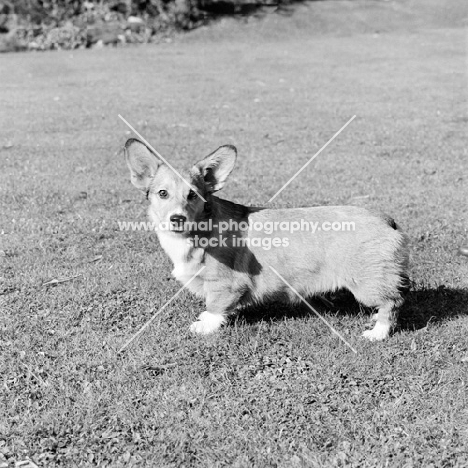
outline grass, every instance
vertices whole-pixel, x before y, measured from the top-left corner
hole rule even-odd
[[[3,56],[1,70],[0,198],[2,207],[0,246],[1,368],[0,467],[30,458],[39,466],[215,466],[338,467],[467,466],[468,415],[467,408],[468,259],[455,255],[459,245],[467,243],[466,35],[458,26],[410,28],[400,10],[413,2],[377,6],[386,10],[390,27],[377,35],[368,19],[374,14],[367,4],[335,2],[302,6],[289,18],[270,17],[241,24],[225,21],[162,46]],[[384,343],[368,343],[359,338],[370,316],[345,295],[334,298],[334,308],[315,305],[358,351],[356,356],[304,308],[283,310],[275,304],[239,316],[219,333],[206,339],[189,335],[187,328],[204,306],[184,291],[126,354],[118,358],[116,351],[180,287],[170,276],[171,267],[152,233],[119,231],[117,221],[144,220],[146,201],[131,185],[120,149],[128,134],[117,113],[128,119],[177,167],[184,168],[225,142],[238,146],[239,163],[222,196],[247,204],[262,204],[354,114],[358,117],[276,200],[277,207],[323,204],[361,204],[384,210],[395,217],[411,238],[413,289],[402,312],[400,331]],[[347,8],[350,19],[343,33],[332,32],[340,8]],[[82,275],[56,286],[43,286],[46,281]],[[323,31],[313,29],[317,16]]]

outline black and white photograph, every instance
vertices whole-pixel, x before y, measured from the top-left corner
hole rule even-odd
[[[119,468],[467,468],[468,464],[468,0],[0,0],[0,468],[98,467]]]

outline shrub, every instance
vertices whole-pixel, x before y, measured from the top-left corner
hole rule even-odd
[[[104,44],[123,42],[149,42],[158,33],[179,29],[185,30],[195,28],[212,16],[252,12],[266,2],[271,2],[276,0],[93,0],[0,0],[0,51],[29,49],[40,50],[64,48],[69,49],[80,47],[88,47],[100,41]]]

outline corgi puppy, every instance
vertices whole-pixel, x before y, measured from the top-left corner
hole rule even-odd
[[[174,264],[173,276],[206,302],[206,309],[190,327],[193,333],[206,334],[216,331],[236,309],[269,300],[299,303],[296,292],[305,298],[345,288],[363,305],[377,309],[375,326],[362,334],[368,340],[382,340],[388,337],[396,324],[397,312],[404,300],[404,295],[408,288],[408,240],[391,218],[360,207],[348,206],[329,206],[287,209],[253,208],[221,199],[213,195],[223,187],[236,162],[237,152],[234,146],[222,146],[194,165],[184,178],[160,161],[146,145],[135,139],[129,139],[124,148],[133,185],[146,194],[150,202],[149,219],[156,228],[160,244]]]

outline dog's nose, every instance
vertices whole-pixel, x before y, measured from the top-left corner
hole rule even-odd
[[[181,215],[173,215],[169,217],[172,224],[173,223],[179,225],[184,223],[188,220],[187,219],[185,216]]]

